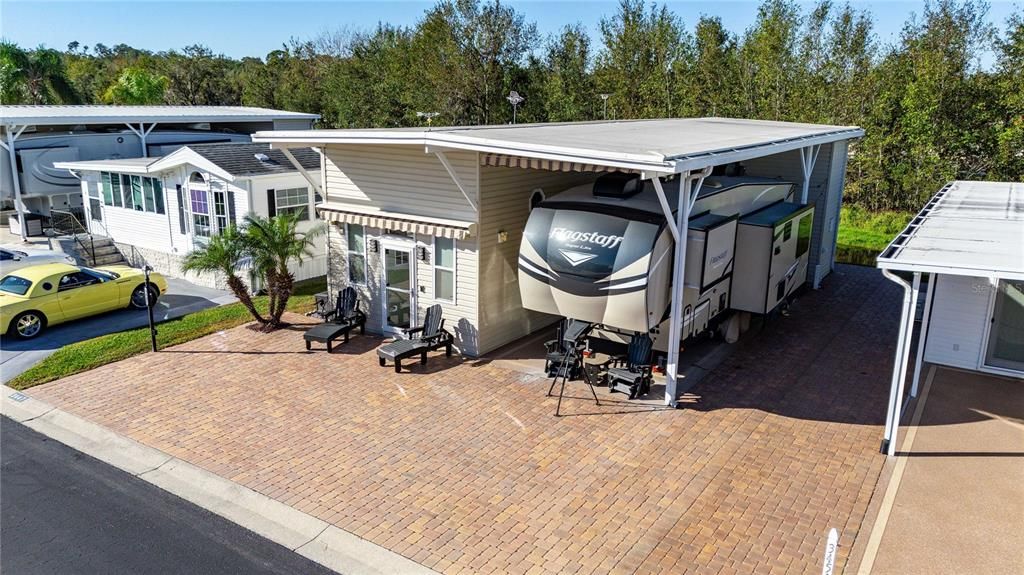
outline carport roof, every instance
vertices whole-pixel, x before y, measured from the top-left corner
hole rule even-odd
[[[312,146],[328,144],[414,144],[441,149],[459,149],[662,173],[672,173],[749,159],[814,145],[862,137],[864,131],[854,126],[838,126],[725,118],[679,118],[666,119],[456,127],[344,130],[312,130],[256,132],[253,141],[272,143],[276,147],[299,145]]]
[[[943,187],[880,255],[876,263],[879,268],[914,272],[1024,279],[1024,183],[979,181],[953,181]]]
[[[297,119],[318,120],[320,115],[244,106],[175,106],[165,105],[149,106],[75,105],[0,105],[0,118],[5,125],[63,125],[153,122],[166,123],[233,122],[265,122],[277,119]]]

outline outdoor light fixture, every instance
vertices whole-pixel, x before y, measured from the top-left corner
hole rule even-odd
[[[370,251],[373,253],[378,253],[379,251],[379,244],[378,240],[374,239],[370,239],[369,242]]]
[[[603,119],[607,121],[607,102],[610,96],[610,93],[601,93],[600,96],[603,101]]]
[[[508,232],[503,230],[497,233],[498,238],[497,239],[498,243],[503,243],[507,241],[508,239]]]
[[[427,249],[425,246],[418,246],[417,249],[417,256],[420,261],[427,262],[428,258]]]
[[[512,123],[515,124],[516,122],[516,114],[518,105],[525,101],[525,98],[520,95],[516,90],[512,90],[507,97],[507,100],[512,104],[513,108],[513,119]]]

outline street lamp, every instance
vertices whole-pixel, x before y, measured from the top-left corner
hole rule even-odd
[[[427,124],[431,124],[432,119],[438,116],[440,112],[416,112],[417,118],[425,119]]]
[[[525,101],[525,98],[520,95],[516,90],[512,90],[507,97],[507,100],[512,104],[513,108],[513,124],[517,123],[516,122],[516,114],[518,105]]]
[[[603,101],[603,119],[607,121],[607,104],[610,94],[608,93],[601,93],[600,96]]]

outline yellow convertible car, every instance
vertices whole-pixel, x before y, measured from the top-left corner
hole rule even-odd
[[[111,266],[90,268],[60,263],[49,263],[20,269],[0,279],[0,330],[22,339],[37,337],[47,326],[126,307],[145,309],[147,305],[144,271],[126,266]],[[168,289],[166,281],[160,274],[151,272],[150,304],[155,303],[157,298]]]

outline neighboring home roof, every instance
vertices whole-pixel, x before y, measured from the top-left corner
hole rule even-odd
[[[980,181],[954,181],[943,187],[878,257],[877,264],[879,268],[914,272],[1024,279],[1024,183]]]
[[[440,149],[464,149],[493,154],[502,154],[592,165],[666,173],[673,173],[749,159],[814,145],[862,137],[864,131],[855,126],[839,126],[724,118],[680,118],[667,119],[483,126],[355,130],[303,130],[256,132],[253,141],[273,143],[277,148],[290,145],[357,144],[412,144],[436,147]]]
[[[318,120],[320,115],[304,113],[242,106],[130,106],[91,105],[0,105],[0,122],[7,125],[54,125],[77,124],[144,123],[156,122],[171,123],[227,122],[248,122],[296,119]]]
[[[271,149],[269,145],[264,143],[213,143],[211,144],[195,144],[187,146],[187,148],[218,166],[231,175],[237,177],[246,177],[288,173],[296,171],[292,164],[281,150]],[[310,148],[296,148],[289,150],[302,167],[308,170],[320,170],[320,154]],[[257,159],[257,154],[265,156],[266,160]]]
[[[291,174],[298,171],[281,150],[271,150],[268,144],[227,142],[229,143],[193,144],[182,147],[168,155],[160,158],[141,158],[56,162],[53,166],[60,169],[147,174],[156,173],[187,164],[198,167],[228,181],[233,181],[238,178]],[[288,150],[305,170],[320,170],[320,154],[310,148],[293,148]],[[266,156],[265,160],[258,159],[256,155]]]

